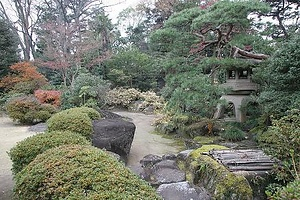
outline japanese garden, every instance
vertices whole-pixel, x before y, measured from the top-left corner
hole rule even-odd
[[[135,5],[123,9],[114,20],[106,10],[115,3],[106,4],[98,0],[72,0],[68,1],[50,0],[8,0],[0,3],[0,115],[14,127],[30,127],[35,133],[15,143],[12,148],[0,150],[7,154],[12,163],[10,172],[14,183],[9,199],[158,199],[172,200],[177,199],[256,199],[300,199],[300,0],[141,0]],[[170,151],[149,150],[150,154],[134,158],[135,152],[143,152],[142,148],[154,149],[155,144],[145,135],[137,136],[142,133],[154,136],[161,147]],[[9,137],[10,133],[0,127],[1,137]],[[164,147],[164,140],[173,142]],[[1,184],[0,192],[5,193]]]

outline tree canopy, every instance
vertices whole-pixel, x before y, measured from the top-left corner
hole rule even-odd
[[[8,74],[9,70],[9,66],[19,61],[18,48],[17,37],[12,30],[11,30],[9,25],[4,20],[0,18],[0,59],[0,78]]]

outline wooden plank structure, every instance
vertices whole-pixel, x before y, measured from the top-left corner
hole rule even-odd
[[[273,173],[271,172],[274,164],[278,162],[267,155],[261,150],[257,149],[246,149],[248,150],[240,149],[241,150],[235,149],[230,149],[228,150],[213,150],[209,152],[210,156],[221,164],[225,166],[228,170],[237,175],[244,176],[248,181],[253,191],[253,200],[259,200],[267,198],[264,191],[267,185],[269,185],[271,178],[272,180]]]
[[[267,155],[261,150],[257,149],[238,150],[234,150],[230,149],[232,150],[213,150],[209,152],[209,155],[229,169],[231,172],[236,173],[241,173],[241,171],[247,172],[247,174],[251,174],[253,173],[257,175],[267,173],[271,171],[275,162],[271,157]]]

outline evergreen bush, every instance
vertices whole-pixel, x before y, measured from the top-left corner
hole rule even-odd
[[[47,120],[47,123],[48,131],[61,131],[68,130],[72,132],[78,133],[82,135],[88,139],[90,139],[91,134],[93,133],[93,129],[92,120],[89,116],[90,115],[93,119],[95,114],[93,111],[94,114],[87,114],[90,113],[87,109],[83,108],[71,108],[57,113]]]
[[[87,138],[82,136],[77,133],[73,133],[69,131],[54,131],[52,132],[42,133],[30,137],[20,142],[14,147],[9,151],[9,155],[13,163],[12,168],[13,174],[16,174],[22,170],[26,166],[38,155],[51,148],[61,146],[59,145],[74,144],[78,144],[87,145],[91,143],[85,139]]]
[[[23,124],[34,124],[40,122],[44,122],[48,119],[57,111],[55,107],[51,105],[44,105],[39,103],[37,99],[33,96],[32,95],[26,96],[28,95],[21,95],[23,96],[18,96],[9,100],[8,101],[6,105],[6,109],[10,118]]]
[[[153,188],[146,182],[142,180],[112,156],[101,150],[91,146],[73,145],[66,145],[51,149],[37,156],[35,160],[32,162],[16,175],[15,180],[14,195],[15,199],[23,200],[32,199],[79,199],[92,200],[96,199],[133,200],[141,199],[146,200],[153,200],[160,199]]]
[[[74,113],[73,112],[77,113],[75,112],[79,112],[87,114],[90,119],[93,120],[97,120],[101,118],[101,117],[100,113],[96,110],[92,108],[86,107],[74,107],[76,108],[71,108],[64,111],[70,114]]]
[[[281,117],[279,120],[272,120],[273,125],[269,127],[267,131],[259,134],[258,137],[258,141],[260,145],[266,153],[280,160],[281,164],[275,167],[275,173],[277,179],[284,182],[288,182],[292,181],[296,178],[299,173],[300,169],[300,110],[295,109],[287,111],[286,116]]]
[[[73,85],[73,87],[65,88],[65,89],[62,94],[61,99],[61,105],[62,109],[66,109],[74,107],[82,106],[86,106],[96,108],[100,108],[104,106],[106,93],[109,89],[111,84],[104,80],[99,76],[94,75],[82,69],[81,70],[78,75],[75,79]]]

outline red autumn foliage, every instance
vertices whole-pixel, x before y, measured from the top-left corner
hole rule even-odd
[[[11,72],[12,73],[4,77],[0,81],[0,88],[4,88],[5,90],[9,90],[13,88],[17,83],[31,82],[35,82],[38,88],[39,87],[40,87],[47,84],[47,80],[42,74],[37,71],[37,67],[36,67],[29,62],[20,62],[10,66]]]
[[[39,89],[34,92],[34,95],[38,100],[41,104],[45,104],[45,103],[53,105],[57,107],[61,104],[60,103],[61,92],[56,90],[43,90]]]

